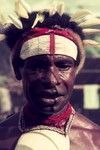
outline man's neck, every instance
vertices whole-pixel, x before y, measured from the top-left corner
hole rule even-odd
[[[23,112],[24,117],[26,126],[30,126],[45,125],[54,127],[61,128],[65,125],[69,118],[72,112],[72,108],[73,109],[70,103],[68,103],[68,105],[61,111],[56,114],[49,115],[37,114],[34,113],[34,115],[30,110],[30,106],[28,104],[24,107]]]

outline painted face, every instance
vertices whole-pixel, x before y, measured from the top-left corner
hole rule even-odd
[[[36,56],[33,56],[29,58],[26,59],[25,62],[24,66],[22,70],[22,77],[23,87],[26,98],[30,104],[31,108],[37,113],[50,114],[56,113],[62,110],[68,102],[70,98],[72,92],[74,80],[75,80],[75,70],[76,70],[75,66],[75,62],[73,58],[67,56],[61,55],[40,55]]]

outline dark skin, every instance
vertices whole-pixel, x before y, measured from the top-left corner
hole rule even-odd
[[[75,60],[72,58],[67,56],[61,55],[39,55],[37,56],[33,56],[25,60],[24,66],[21,70],[22,79],[24,92],[25,96],[28,101],[30,105],[31,109],[34,113],[41,114],[49,115],[60,112],[63,108],[64,109],[70,99],[71,94],[73,89],[73,85],[75,80],[76,70]]]

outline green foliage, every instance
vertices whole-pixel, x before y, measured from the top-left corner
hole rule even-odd
[[[86,56],[89,57],[100,57],[100,48],[94,48],[90,46],[91,47],[86,48]]]

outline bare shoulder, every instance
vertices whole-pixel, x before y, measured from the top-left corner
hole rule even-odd
[[[79,113],[76,113],[76,114],[73,121],[73,128],[77,128],[78,127],[80,129],[95,130],[96,132],[96,130],[100,130],[100,126],[93,122],[83,115]]]
[[[78,113],[76,113],[74,119],[73,118],[73,122],[70,132],[70,137],[72,144],[72,150],[76,145],[77,149],[78,149],[78,148],[83,150],[86,149],[90,148],[92,150],[99,150],[100,148],[100,126],[94,123],[90,120],[84,116]],[[88,147],[86,146],[88,143]]]

